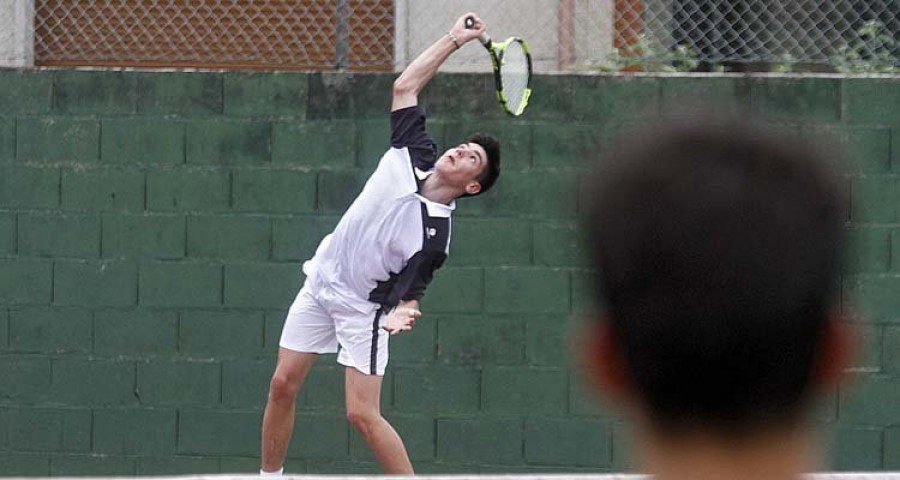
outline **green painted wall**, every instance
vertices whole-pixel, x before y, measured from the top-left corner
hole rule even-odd
[[[257,471],[259,427],[283,316],[301,282],[299,268],[354,196],[388,144],[388,110],[392,75],[0,71],[0,475],[156,474]],[[830,393],[810,420],[828,435],[833,469],[900,469],[900,120],[900,78],[777,77],[537,77],[531,110],[512,121],[493,102],[490,76],[441,75],[422,96],[434,135],[444,147],[472,130],[494,131],[504,142],[503,177],[494,192],[481,199],[460,201],[450,261],[439,273],[422,306],[426,314],[415,330],[392,341],[391,365],[384,384],[383,407],[404,438],[420,472],[612,471],[628,468],[628,422],[595,406],[585,395],[567,349],[571,330],[589,311],[588,276],[582,266],[575,221],[581,204],[577,179],[589,163],[589,153],[608,144],[615,132],[643,116],[670,110],[689,116],[691,96],[717,100],[722,111],[767,114],[773,127],[800,135],[828,135],[859,155],[846,173],[848,226],[857,244],[843,284],[847,306],[861,301],[869,313],[855,317],[869,350],[855,362],[853,386]],[[318,363],[299,400],[297,435],[290,449],[289,472],[337,473],[378,471],[364,444],[343,419],[342,370],[328,356]]]

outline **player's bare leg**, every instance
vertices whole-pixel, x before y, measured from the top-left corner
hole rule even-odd
[[[318,358],[318,354],[297,352],[288,349],[280,348],[275,372],[271,380],[269,393],[262,426],[261,469],[266,472],[276,472],[282,468],[293,430],[296,397],[311,367]]]
[[[346,404],[348,421],[360,432],[378,461],[384,473],[398,475],[412,475],[414,472],[401,438],[393,428],[382,416],[380,410],[380,401],[381,387],[383,378],[376,375],[366,375],[349,366],[346,370]]]

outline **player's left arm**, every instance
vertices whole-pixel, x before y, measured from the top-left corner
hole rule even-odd
[[[447,58],[456,50],[464,44],[480,36],[486,29],[485,24],[474,13],[467,13],[458,19],[449,32],[438,40],[423,52],[411,63],[407,67],[395,81],[393,85],[392,111],[418,105],[418,93],[424,88]],[[470,16],[474,18],[474,26],[470,29],[465,28],[465,19]]]

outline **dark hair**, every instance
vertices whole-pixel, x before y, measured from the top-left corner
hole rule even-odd
[[[471,135],[466,139],[466,143],[475,143],[481,146],[487,154],[487,162],[482,172],[476,180],[480,183],[481,189],[478,193],[473,195],[466,194],[462,197],[472,196],[476,196],[486,192],[494,185],[500,174],[500,144],[497,138],[489,134],[480,133],[476,133]]]
[[[607,156],[590,182],[591,206],[586,230],[597,267],[597,288],[614,340],[621,349],[628,378],[656,428],[665,433],[677,433],[700,428],[737,435],[758,427],[798,421],[810,397],[812,375],[829,310],[834,305],[843,248],[841,186],[825,157],[797,139],[781,139],[740,121],[666,127],[627,137],[636,140]]]

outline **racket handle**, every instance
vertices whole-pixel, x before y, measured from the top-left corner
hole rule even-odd
[[[475,19],[472,15],[465,18],[465,29],[474,29]],[[486,33],[482,33],[479,37],[480,42],[485,45],[488,45],[491,41],[490,37]]]

